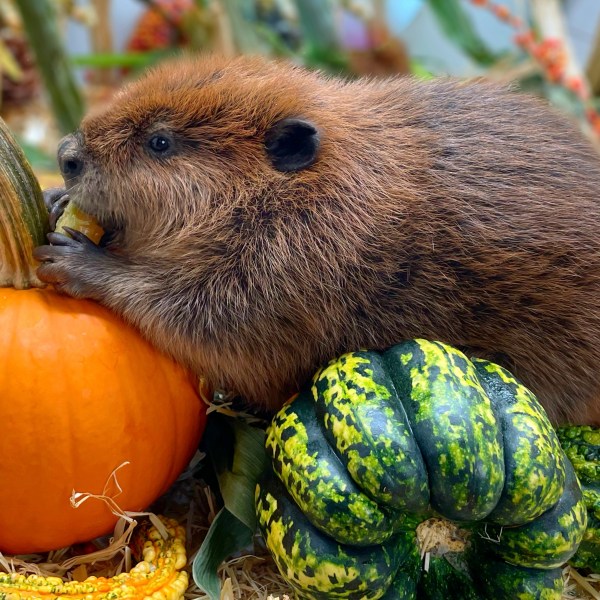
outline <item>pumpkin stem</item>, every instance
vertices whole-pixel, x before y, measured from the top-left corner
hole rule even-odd
[[[45,243],[45,235],[48,230],[48,215],[43,200],[41,189],[25,156],[3,120],[0,117],[0,287],[13,287],[17,289],[43,286],[36,274],[37,263],[33,257],[33,248]]]

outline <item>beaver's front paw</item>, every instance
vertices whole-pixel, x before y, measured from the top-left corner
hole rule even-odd
[[[56,223],[63,213],[70,199],[68,190],[63,187],[58,187],[56,188],[50,188],[43,191],[45,205],[48,210],[48,218],[50,222],[50,231],[54,231],[56,228]]]
[[[53,285],[57,290],[77,298],[88,298],[102,300],[101,287],[102,273],[110,259],[106,250],[96,245],[85,235],[75,230],[65,227],[66,231],[70,237],[57,233],[50,233],[46,236],[51,245],[40,246],[34,250],[34,257],[42,264],[38,267],[37,274],[42,281]]]

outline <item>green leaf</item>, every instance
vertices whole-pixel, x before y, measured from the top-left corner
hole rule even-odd
[[[175,51],[172,50],[168,51],[137,52],[115,53],[95,53],[83,55],[77,55],[72,57],[72,61],[74,65],[82,67],[101,68],[143,68],[153,64],[171,55],[175,55]]]
[[[213,600],[220,600],[220,582],[217,572],[219,566],[227,557],[249,545],[252,541],[254,531],[250,529],[224,507],[214,519],[208,532],[193,562],[192,571],[195,583],[200,588]]]
[[[211,420],[211,435],[213,442],[209,440],[206,444],[218,478],[220,491],[226,508],[253,532],[256,526],[255,505],[255,491],[258,480],[264,471],[267,463],[265,447],[265,431],[249,425],[238,419],[227,418],[220,415]]]
[[[435,77],[434,73],[424,64],[418,60],[411,60],[410,65],[410,70],[412,74],[418,78],[422,79],[427,80],[431,79]]]
[[[246,547],[251,543],[256,527],[255,504],[255,491],[258,480],[262,475],[267,463],[265,447],[265,432],[261,429],[251,426],[240,420],[213,413],[209,418],[203,444],[210,457],[216,473],[221,495],[225,505],[214,520],[193,564],[193,576],[196,583],[202,589],[214,600],[219,600],[220,586],[217,570],[223,560]]]
[[[490,50],[476,32],[472,22],[462,5],[462,0],[428,0],[429,4],[435,15],[442,29],[449,39],[455,43],[471,58],[482,66],[488,66],[496,62],[497,56]]]

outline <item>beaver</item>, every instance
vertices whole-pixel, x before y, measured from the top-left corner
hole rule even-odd
[[[96,299],[137,327],[158,347],[208,379],[214,387],[235,391],[257,410],[274,410],[326,360],[359,348],[379,349],[415,337],[440,340],[504,365],[536,393],[554,422],[599,423],[600,411],[600,161],[593,147],[569,120],[537,99],[488,82],[404,78],[344,80],[289,64],[250,57],[232,59],[188,57],[159,66],[125,87],[109,106],[84,118],[79,131],[63,140],[57,154],[69,197],[110,231],[108,243],[95,245],[82,235],[48,234],[52,244],[36,249],[40,279],[73,296]]]

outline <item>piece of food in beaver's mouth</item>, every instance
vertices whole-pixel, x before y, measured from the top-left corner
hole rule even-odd
[[[73,202],[69,202],[65,208],[63,213],[58,220],[56,226],[55,231],[66,235],[65,227],[79,231],[85,235],[97,245],[104,234],[104,230],[94,218],[80,210]]]

